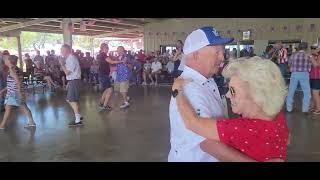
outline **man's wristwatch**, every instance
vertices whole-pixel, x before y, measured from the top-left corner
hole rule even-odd
[[[174,89],[174,91],[173,89],[171,93],[173,97],[174,98],[178,95],[179,91],[178,89]]]

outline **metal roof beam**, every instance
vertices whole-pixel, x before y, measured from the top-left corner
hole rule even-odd
[[[144,31],[140,28],[135,28],[131,29],[120,31],[113,32],[101,34],[96,36],[93,37],[95,38],[99,38],[108,37],[121,34],[129,33],[139,31],[139,32]]]
[[[42,24],[40,23],[48,22],[57,18],[40,18],[38,19],[29,21],[20,23],[18,24],[7,26],[0,28],[0,32],[4,32],[13,30],[22,28],[30,26],[37,24]]]

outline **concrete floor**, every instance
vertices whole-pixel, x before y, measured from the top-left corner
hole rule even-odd
[[[95,88],[88,86],[84,86],[82,90],[82,102],[81,107],[85,126],[76,128],[70,128],[67,126],[69,121],[73,119],[72,111],[64,100],[64,92],[48,93],[42,94],[41,90],[37,93],[28,95],[28,104],[32,112],[37,125],[37,129],[31,130],[23,128],[27,118],[18,111],[13,115],[10,123],[5,131],[0,132],[0,161],[113,161],[121,162],[126,161],[160,161],[165,162],[170,148],[169,138],[170,134],[168,111],[170,96],[170,87],[131,87],[130,92],[132,99],[132,105],[129,109],[123,110],[119,109],[119,95],[113,96],[112,101],[113,111],[109,112],[100,112],[97,103],[100,94]],[[320,137],[320,115],[310,115],[306,116],[300,113],[300,107],[296,106],[296,112],[287,115],[287,121],[292,134],[291,144],[288,149],[288,156],[287,161],[320,161],[320,148],[317,137]],[[0,113],[1,120],[4,113]],[[300,99],[299,95],[295,98]]]

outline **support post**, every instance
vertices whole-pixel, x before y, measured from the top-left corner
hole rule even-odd
[[[240,43],[241,42],[237,41],[237,58],[241,57],[240,56]]]
[[[69,18],[64,18],[63,21],[62,25],[63,29],[63,36],[64,44],[67,44],[71,46],[72,48],[72,32],[70,32],[69,27],[69,23],[71,23],[71,19]]]
[[[91,54],[94,59],[94,38],[92,37],[90,37],[90,42]]]
[[[21,40],[20,36],[21,35],[17,36],[18,51],[19,61],[19,65],[22,70],[23,70],[23,64],[22,55]]]

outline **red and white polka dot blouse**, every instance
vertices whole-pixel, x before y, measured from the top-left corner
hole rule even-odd
[[[237,149],[248,156],[258,161],[266,161],[275,158],[286,159],[286,149],[288,138],[289,133],[285,118],[284,112],[280,112],[273,121],[269,121],[258,119],[234,118],[236,119],[218,119],[217,124],[217,128],[219,136],[221,142],[229,145]]]

